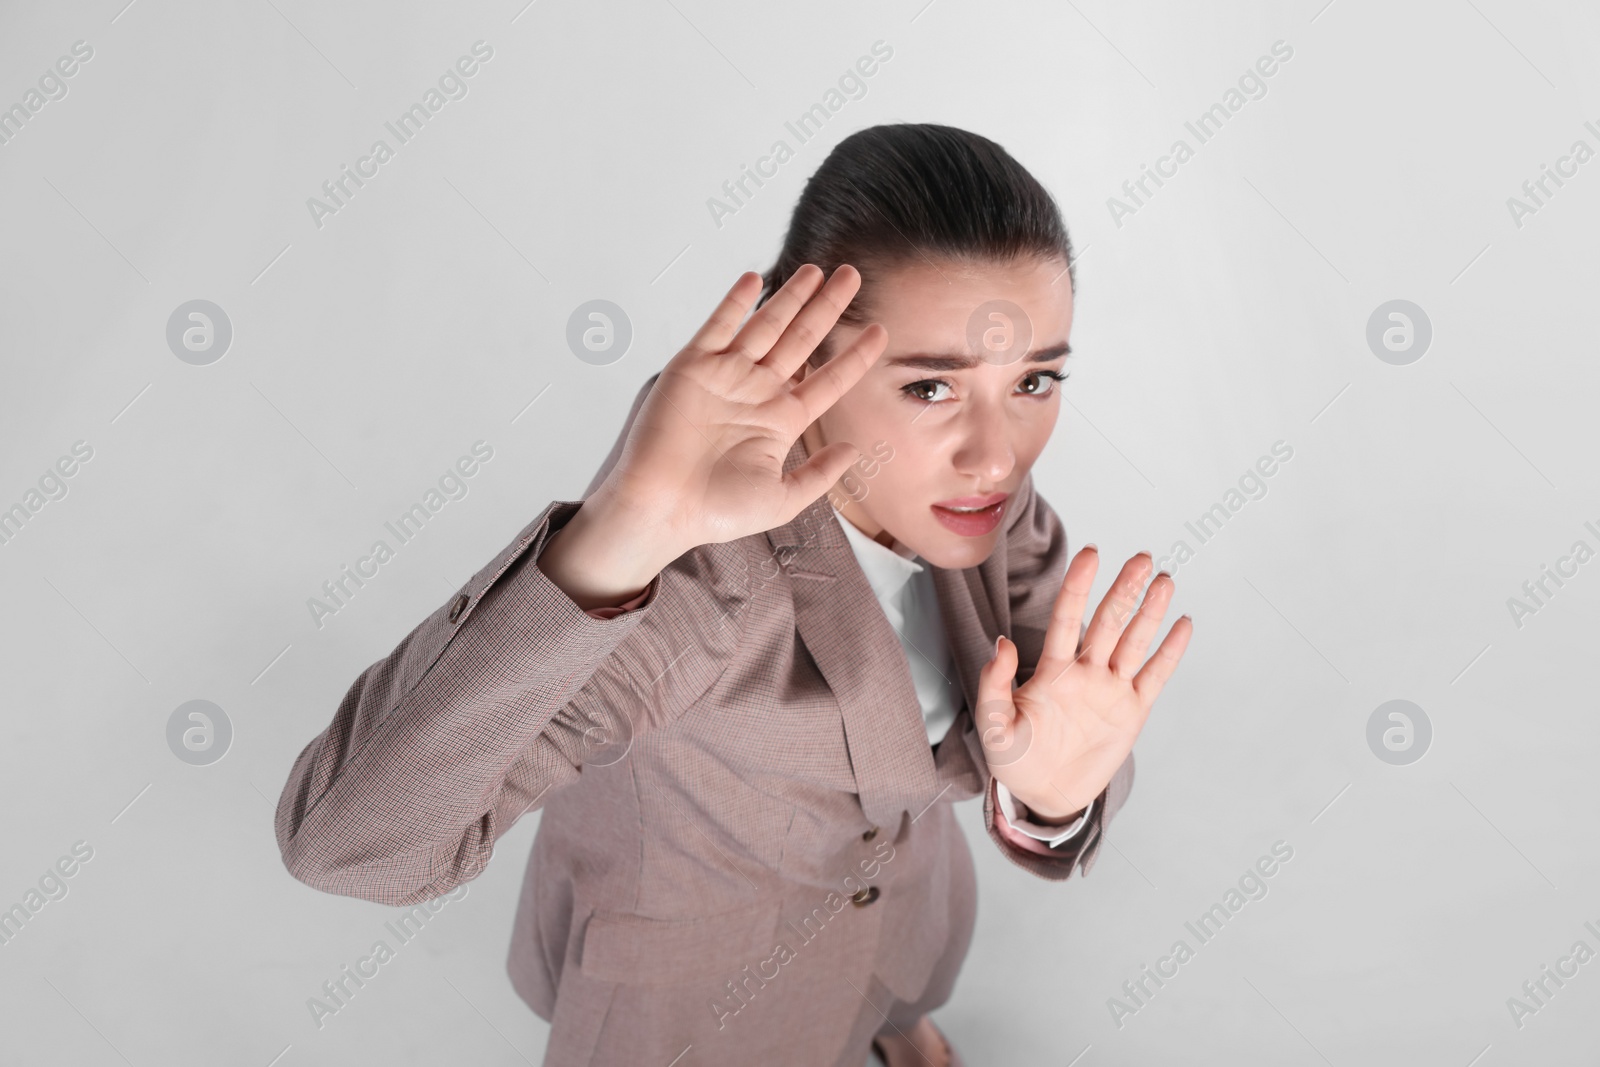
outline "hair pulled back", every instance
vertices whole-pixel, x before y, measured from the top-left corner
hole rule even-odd
[[[795,207],[782,248],[774,265],[765,274],[759,307],[803,265],[812,262],[829,275],[843,262],[855,266],[863,275],[862,288],[838,322],[857,327],[869,320],[872,311],[871,280],[876,273],[916,260],[1011,263],[1031,258],[1065,260],[1073,286],[1071,241],[1055,201],[1043,186],[999,144],[975,133],[944,125],[899,123],[874,126],[855,132],[835,146],[806,184]],[[824,341],[810,361],[821,366],[832,354]]]

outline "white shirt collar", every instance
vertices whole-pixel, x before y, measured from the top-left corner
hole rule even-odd
[[[844,531],[876,597],[882,602],[897,595],[912,578],[925,570],[925,565],[916,554],[898,543],[893,550],[872,539],[859,530],[835,508],[835,516]]]

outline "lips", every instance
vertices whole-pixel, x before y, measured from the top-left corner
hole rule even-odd
[[[935,502],[934,506],[949,509],[976,509],[988,507],[1005,500],[1009,493],[997,492],[982,495],[952,498]]]
[[[974,537],[983,536],[993,531],[999,524],[1004,515],[1008,494],[1001,491],[984,495],[953,498],[930,505],[930,510],[936,519],[947,528],[961,535]]]

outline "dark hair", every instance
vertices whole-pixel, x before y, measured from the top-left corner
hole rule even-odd
[[[873,272],[920,259],[1007,263],[1029,258],[1065,260],[1075,289],[1071,241],[1055,201],[1039,182],[998,143],[968,131],[943,125],[898,123],[874,126],[852,134],[835,146],[807,182],[796,205],[778,260],[765,274],[760,307],[805,263],[814,263],[829,276],[841,263],[850,263],[863,273],[863,287],[838,321],[845,325],[862,325],[871,314],[870,284]],[[819,366],[833,355],[826,340],[810,360]]]

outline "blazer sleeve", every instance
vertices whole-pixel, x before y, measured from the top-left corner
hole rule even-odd
[[[576,781],[598,738],[631,739],[637,731],[688,706],[711,685],[737,648],[738,627],[713,624],[719,613],[733,618],[749,593],[748,563],[733,546],[702,546],[679,558],[652,580],[635,606],[603,619],[581,608],[535,565],[546,543],[581,508],[582,501],[554,501],[451,599],[419,623],[390,653],[363,671],[346,693],[329,725],[305,746],[293,765],[276,810],[275,831],[285,865],[294,878],[325,891],[401,907],[431,900],[484,871],[499,835],[561,787]]]
[[[1006,577],[1011,627],[1007,635],[1019,647],[1018,685],[1028,681],[1038,664],[1053,604],[1063,581],[1069,554],[1064,528],[1057,514],[1035,490],[1031,472],[1019,489],[1020,503],[1007,527],[1003,543],[1006,554]],[[1134,779],[1134,759],[1131,752],[1091,807],[1086,825],[1075,835],[1053,848],[1036,841],[1025,841],[998,822],[996,779],[988,770],[975,730],[970,736],[969,747],[984,776],[984,820],[989,835],[1012,862],[1038,876],[1054,880],[1067,880],[1076,867],[1086,876],[1095,863],[1106,827],[1126,800]]]
[[[518,800],[531,808],[541,792],[575,778],[576,768],[547,767],[541,781],[505,782],[516,755],[536,741],[605,659],[638,624],[659,596],[660,574],[653,579],[641,607],[604,621],[585,612],[533,564],[547,541],[576,512],[581,502],[554,502],[493,562],[473,576],[461,592],[418,624],[391,653],[362,672],[346,693],[328,727],[301,750],[280,797],[274,825],[285,864],[294,877],[318,889],[396,906],[430,900],[482,872],[495,837],[515,819],[508,807]]]

